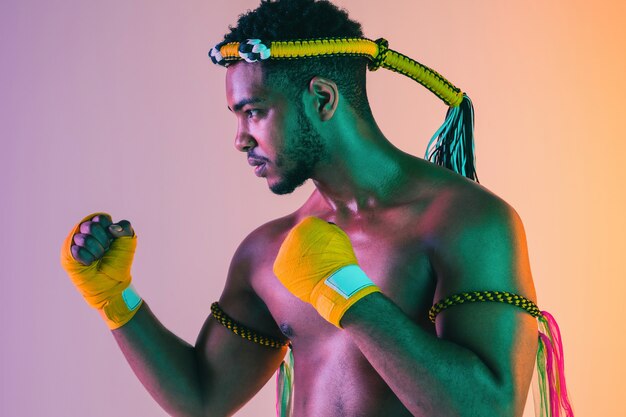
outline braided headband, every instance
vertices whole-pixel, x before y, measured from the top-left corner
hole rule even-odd
[[[425,159],[452,170],[478,182],[475,167],[473,132],[474,128],[474,119],[472,103],[468,96],[437,72],[410,58],[390,49],[386,40],[381,38],[375,41],[365,38],[322,38],[301,40],[263,42],[258,39],[249,39],[244,42],[221,43],[210,49],[209,56],[213,63],[225,67],[234,62],[242,60],[251,63],[269,60],[293,59],[321,57],[358,56],[369,58],[368,69],[374,71],[381,67],[403,74],[423,85],[448,105],[449,109],[444,123],[433,136],[428,144],[425,155]]]

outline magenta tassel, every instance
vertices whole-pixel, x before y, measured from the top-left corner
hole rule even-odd
[[[564,353],[560,331],[558,324],[552,315],[546,311],[541,311],[546,320],[550,332],[553,337],[554,347],[553,345],[554,352],[554,356],[557,367],[558,387],[559,394],[560,406],[564,409],[566,417],[573,417],[574,415],[567,393],[564,366]]]
[[[560,417],[563,409],[565,417],[574,417],[573,411],[568,398],[564,370],[564,356],[560,330],[556,321],[552,315],[546,311],[542,311],[542,315],[539,319],[544,328],[544,333],[539,332],[540,342],[545,346],[546,362],[546,371],[548,383],[550,411],[550,417]]]

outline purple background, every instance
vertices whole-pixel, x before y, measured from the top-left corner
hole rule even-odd
[[[255,7],[258,1],[138,1],[4,0],[0,5],[0,121],[1,261],[0,318],[0,416],[150,416],[165,415],[136,379],[97,313],[89,308],[75,290],[59,265],[60,245],[72,226],[91,211],[108,211],[116,221],[130,219],[140,239],[133,270],[135,286],[167,328],[193,344],[211,304],[220,295],[231,256],[242,238],[262,223],[295,210],[311,190],[311,183],[289,196],[274,197],[233,147],[235,121],[226,109],[223,70],[212,66],[206,54],[242,10]],[[626,94],[625,9],[624,2],[534,1],[512,4],[484,0],[435,2],[339,0],[372,38],[386,36],[392,47],[431,66],[468,91],[476,106],[478,169],[482,184],[510,202],[524,219],[540,306],[556,314],[565,340],[568,381],[578,415],[618,416],[616,398],[624,393],[624,302],[626,269],[623,262],[625,224],[623,102]],[[369,75],[369,94],[381,127],[399,148],[420,156],[445,114],[445,107],[434,96],[404,77],[382,70]],[[274,380],[237,416],[273,415]]]

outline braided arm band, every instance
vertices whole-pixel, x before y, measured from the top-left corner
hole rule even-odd
[[[213,317],[222,325],[235,334],[245,339],[264,346],[278,349],[289,345],[289,341],[283,341],[257,332],[241,324],[234,320],[223,311],[217,302],[214,302],[211,306],[211,312]]]
[[[449,307],[454,305],[472,302],[497,302],[510,304],[522,308],[534,317],[539,318],[542,314],[537,305],[530,300],[522,296],[512,293],[504,291],[476,291],[474,292],[466,292],[450,296],[432,306],[428,314],[430,320],[434,323],[436,317],[440,312]]]
[[[537,384],[539,396],[535,403],[538,407],[538,415],[555,417],[563,415],[567,417],[574,417],[571,404],[568,397],[564,371],[564,357],[560,331],[555,319],[547,311],[540,311],[536,304],[522,296],[504,291],[482,291],[478,292],[465,292],[448,297],[433,306],[429,312],[430,321],[434,322],[437,314],[450,306],[467,302],[481,302],[492,301],[511,304],[521,308],[539,320],[539,342],[536,356]]]
[[[209,54],[214,63],[225,66],[234,61],[245,60],[249,62],[254,62],[266,59],[294,59],[314,57],[352,56],[361,56],[370,59],[369,69],[373,71],[381,67],[403,74],[423,85],[451,107],[458,107],[463,99],[463,92],[434,70],[408,57],[388,48],[388,42],[382,38],[375,41],[365,38],[322,38],[316,39],[281,41],[274,41],[265,46],[258,40],[250,40],[246,43],[234,42],[216,45]],[[262,44],[263,58],[256,52]],[[251,44],[255,51],[251,53]]]

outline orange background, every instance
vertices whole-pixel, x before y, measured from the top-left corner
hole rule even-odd
[[[223,69],[212,66],[205,54],[243,10],[256,7],[257,1],[112,1],[108,2],[9,0],[0,5],[0,44],[3,56],[0,166],[4,233],[0,234],[1,263],[0,324],[4,330],[0,353],[0,414],[4,416],[90,416],[165,415],[132,373],[98,315],[84,304],[58,264],[60,244],[74,223],[90,212],[103,210],[131,221],[140,238],[133,270],[135,286],[167,328],[191,343],[221,290],[231,256],[241,240],[258,225],[294,210],[312,189],[310,183],[289,197],[273,196],[233,146],[235,122],[225,107]],[[563,333],[569,389],[577,416],[619,416],[626,385],[624,302],[626,276],[624,234],[626,227],[624,100],[626,96],[626,2],[620,1],[451,1],[345,0],[336,2],[348,9],[370,38],[386,37],[391,47],[437,70],[469,94],[475,105],[478,174],[482,184],[512,204],[524,220],[540,307],[555,314]],[[422,156],[429,138],[443,120],[446,107],[427,91],[405,77],[383,70],[368,75],[369,93],[376,118],[391,141],[404,150]],[[273,381],[236,416],[273,416]],[[525,417],[534,415],[528,406]]]

